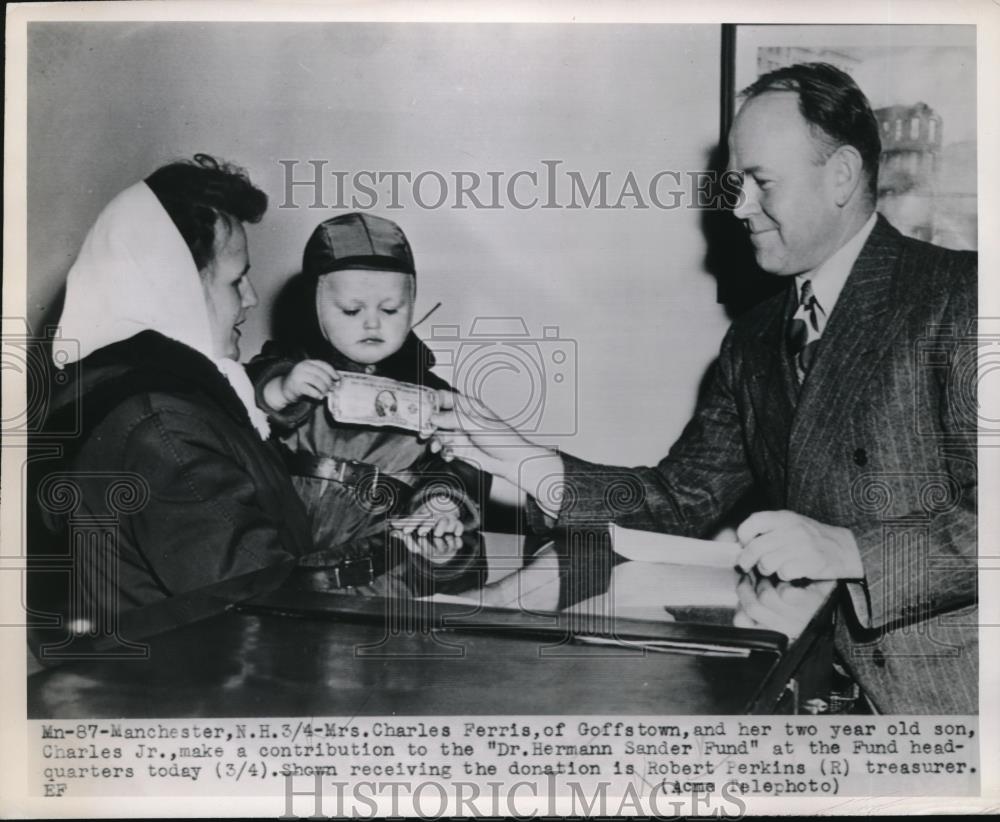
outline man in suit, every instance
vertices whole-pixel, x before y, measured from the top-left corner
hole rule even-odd
[[[545,450],[520,439],[515,447],[496,448],[476,433],[475,415],[489,412],[457,398],[460,408],[441,413],[436,447],[461,455],[520,485],[550,518],[567,526],[607,519],[627,526],[695,536],[706,536],[752,490],[765,505],[738,526],[742,568],[782,580],[840,580],[836,643],[839,655],[875,710],[886,713],[977,713],[978,707],[976,532],[976,428],[974,323],[977,291],[976,256],[905,238],[875,212],[880,145],[878,125],[866,98],[850,77],[830,65],[813,63],[773,71],[749,87],[729,137],[730,167],[743,181],[735,216],[747,227],[759,267],[788,280],[786,290],[737,318],[725,337],[715,369],[691,421],[666,457],[654,467],[612,468]],[[745,613],[761,621],[784,606],[771,587],[766,595],[743,597]],[[634,487],[625,511],[609,488],[624,474]]]

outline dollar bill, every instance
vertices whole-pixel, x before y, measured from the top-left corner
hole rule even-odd
[[[327,396],[328,409],[336,421],[344,423],[384,427],[395,427],[417,432],[425,432],[431,429],[430,418],[439,408],[438,394],[431,388],[368,375],[341,372],[340,378]]]

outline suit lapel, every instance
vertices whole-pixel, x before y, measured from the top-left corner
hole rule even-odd
[[[822,465],[828,464],[829,456],[825,447],[811,447],[811,443],[820,439],[850,413],[891,340],[902,324],[901,314],[894,310],[894,277],[901,252],[901,236],[880,216],[853,267],[824,330],[820,346],[808,377],[801,388],[789,438],[788,498],[797,499],[811,478],[822,474]]]
[[[793,421],[796,401],[797,387],[794,367],[788,352],[785,330],[796,305],[796,290],[792,287],[787,290],[785,298],[762,326],[754,344],[756,350],[749,353],[755,372],[761,374],[759,389],[751,393],[755,414],[763,440],[771,454],[771,463],[784,477],[787,467],[789,436]]]

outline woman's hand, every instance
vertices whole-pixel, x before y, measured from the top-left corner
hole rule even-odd
[[[339,373],[329,364],[321,360],[303,360],[296,364],[287,374],[274,378],[265,385],[263,394],[267,404],[273,411],[281,411],[290,405],[307,398],[321,401],[340,377]]]
[[[451,561],[462,548],[463,542],[460,536],[449,534],[438,536],[418,536],[409,531],[400,531],[399,535],[406,548],[413,554],[421,557],[437,565],[445,564]]]
[[[445,496],[435,496],[426,500],[410,515],[392,519],[389,525],[405,534],[411,534],[421,537],[429,536],[436,537],[447,535],[461,536],[465,527],[461,518],[461,509],[458,503]]]

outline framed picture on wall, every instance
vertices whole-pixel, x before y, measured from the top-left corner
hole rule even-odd
[[[897,229],[909,236],[954,249],[977,249],[976,28],[970,25],[729,25],[723,31],[723,57],[722,128],[725,135],[738,107],[738,93],[767,71],[802,62],[829,62],[851,75],[867,96],[879,122],[882,144],[879,172],[878,209]]]

